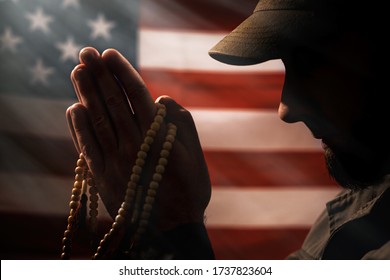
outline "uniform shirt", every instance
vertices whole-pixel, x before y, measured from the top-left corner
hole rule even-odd
[[[303,244],[301,249],[288,256],[287,259],[382,259],[390,259],[390,177],[387,177],[383,184],[375,186],[371,186],[363,190],[356,191],[350,190],[344,190],[334,199],[326,204],[326,208],[314,224]]]

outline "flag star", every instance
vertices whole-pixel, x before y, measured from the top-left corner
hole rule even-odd
[[[62,6],[63,8],[67,8],[71,6],[76,7],[74,8],[78,8],[80,4],[79,1],[80,0],[63,0],[62,2]]]
[[[17,36],[13,34],[10,28],[6,28],[3,34],[0,38],[0,42],[1,46],[0,45],[0,50],[5,50],[7,49],[11,51],[11,52],[15,52],[16,50],[16,46],[22,42],[23,40],[22,38]]]
[[[66,42],[61,42],[56,45],[57,47],[61,52],[61,61],[65,62],[65,61],[69,59],[70,60],[76,62],[78,61],[78,54],[82,46],[80,45],[75,44],[74,39],[71,37],[69,37]]]
[[[32,77],[31,82],[33,84],[40,83],[44,85],[48,85],[48,79],[50,75],[54,73],[54,69],[50,67],[46,67],[41,59],[38,59],[33,67],[30,69],[32,73]]]
[[[26,18],[29,19],[31,25],[30,28],[32,30],[40,30],[44,32],[44,33],[48,33],[50,31],[49,27],[49,23],[53,21],[53,18],[50,16],[45,14],[42,8],[37,8],[35,12],[36,13],[27,13]]]
[[[99,14],[96,20],[93,21],[91,20],[88,21],[88,25],[92,28],[92,33],[91,35],[93,39],[97,39],[98,37],[102,37],[107,40],[110,39],[110,31],[115,25],[115,23],[111,21],[107,21],[104,16],[103,14]]]

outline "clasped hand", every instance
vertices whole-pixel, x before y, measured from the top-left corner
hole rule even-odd
[[[71,73],[71,77],[78,101],[67,109],[66,114],[69,127],[77,151],[84,154],[89,168],[93,176],[101,198],[109,214],[114,218],[123,200],[134,162],[145,135],[156,113],[155,102],[165,104],[167,112],[164,123],[171,122],[177,126],[177,134],[157,195],[154,211],[156,228],[162,231],[172,229],[180,224],[193,223],[203,223],[204,212],[210,200],[211,190],[209,175],[194,122],[190,113],[168,96],[161,96],[156,101],[152,98],[143,80],[127,59],[116,50],[110,48],[101,54],[91,46],[80,50],[80,62]],[[149,161],[157,160],[160,147],[166,131],[166,125],[162,125],[160,132],[155,140],[156,144],[151,147]],[[152,168],[147,166],[145,172],[153,172]]]

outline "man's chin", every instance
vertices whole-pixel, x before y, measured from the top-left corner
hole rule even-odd
[[[326,165],[330,176],[338,183],[341,187],[349,189],[358,190],[364,189],[372,185],[380,183],[382,180],[383,176],[379,175],[370,163],[364,161],[355,156],[347,155],[336,154],[329,146],[324,145],[324,153]]]

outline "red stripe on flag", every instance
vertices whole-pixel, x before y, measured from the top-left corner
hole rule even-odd
[[[5,259],[60,259],[62,237],[67,221],[66,217],[61,217],[46,215],[38,215],[11,213],[0,213],[0,217],[4,228],[0,234],[0,243],[1,247],[0,258]],[[209,236],[213,246],[217,259],[241,259],[245,260],[256,259],[283,259],[291,252],[299,248],[308,230],[307,228],[253,229],[208,228]],[[72,259],[90,259],[92,255],[89,245],[89,236],[87,231],[78,233],[74,238]],[[103,235],[110,227],[111,221],[104,219],[99,222],[99,234]],[[24,221],[21,223],[15,223],[15,221]]]
[[[325,168],[323,153],[318,151],[229,151],[204,150],[205,157],[209,170],[212,183],[216,186],[314,186],[334,185]],[[23,172],[32,174],[39,173],[48,175],[51,174],[61,176],[72,176],[74,165],[77,155],[71,140],[47,138],[44,142],[38,137],[27,135],[4,134],[23,152],[15,155],[15,151],[7,149],[0,141],[0,146],[5,153],[4,158],[12,158],[12,156],[16,156],[20,159],[11,166],[5,161],[0,161],[0,171]],[[45,152],[48,148],[55,153],[49,153]],[[35,165],[30,161],[34,159]],[[57,160],[61,157],[61,161]]]
[[[224,151],[206,151],[204,152],[213,185],[218,186],[314,186],[335,186],[335,183],[330,178],[326,170],[322,152],[301,151],[297,152],[290,151],[280,152],[264,152]]]
[[[140,24],[141,28],[165,29],[190,30],[217,31],[224,30],[231,30],[244,20],[247,16],[253,12],[258,0],[248,0],[244,1],[228,0],[219,1],[199,0],[195,1],[189,0],[141,0],[140,11]]]
[[[308,228],[252,229],[209,228],[208,231],[211,242],[217,259],[226,260],[232,259],[235,260],[253,260],[270,259],[279,260],[284,259],[292,252],[299,249],[308,231]]]
[[[163,70],[141,69],[141,74],[154,98],[164,94],[169,95],[184,107],[191,106],[189,107],[235,108],[258,109],[277,109],[280,101],[280,94],[283,86],[284,78],[284,73],[277,72],[269,73],[232,73],[183,71]]]

